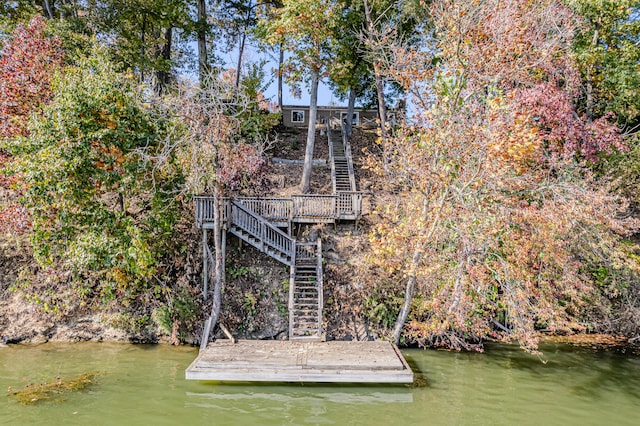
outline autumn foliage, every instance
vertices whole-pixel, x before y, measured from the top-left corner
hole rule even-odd
[[[9,137],[27,134],[27,122],[31,113],[40,110],[41,106],[51,97],[51,80],[57,68],[61,65],[63,58],[60,39],[45,36],[45,19],[37,15],[26,26],[21,25],[13,32],[11,37],[3,44],[0,57],[0,136]]]
[[[27,123],[32,114],[40,112],[44,104],[49,101],[53,93],[51,87],[51,79],[62,63],[63,57],[60,40],[46,35],[44,18],[36,16],[26,25],[19,25],[7,40],[3,44],[0,53],[0,189],[8,198],[4,203],[0,202],[0,221],[6,230],[15,233],[24,233],[29,227],[31,222],[27,210],[16,200],[23,188],[20,175],[9,171],[13,162],[13,157],[7,149],[1,150],[2,145],[6,147],[11,146],[11,139],[28,135]]]
[[[593,270],[637,272],[637,265],[626,261],[621,236],[635,228],[634,222],[619,220],[624,203],[607,193],[606,189],[591,178],[585,164],[602,154],[627,149],[616,126],[605,117],[591,122],[577,114],[575,104],[580,82],[569,51],[576,21],[571,11],[559,1],[474,1],[440,0],[431,4],[437,38],[429,52],[439,52],[420,69],[412,59],[417,51],[398,44],[395,49],[396,59],[388,71],[417,99],[431,101],[415,113],[412,125],[402,126],[384,148],[391,156],[377,167],[393,200],[378,210],[380,220],[371,234],[371,259],[376,277],[373,293],[392,295],[378,283],[393,281],[404,283],[404,302],[392,336],[422,345],[455,348],[479,348],[486,338],[514,340],[531,351],[537,347],[537,329],[565,332],[582,331],[594,325],[592,313],[607,311],[607,296],[622,290],[620,281],[596,279]]]

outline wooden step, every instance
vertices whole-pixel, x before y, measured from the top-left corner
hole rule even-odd
[[[297,317],[294,321],[294,325],[303,326],[316,327],[317,329],[318,318],[317,311],[315,316],[311,313],[302,313],[299,315]]]
[[[294,330],[294,335],[296,335],[296,337],[303,337],[315,335],[317,336],[318,335],[320,330],[317,328],[307,328],[303,329],[298,329]]]
[[[296,298],[294,303],[298,306],[317,306],[317,297],[312,298],[306,297],[298,297],[300,298]]]

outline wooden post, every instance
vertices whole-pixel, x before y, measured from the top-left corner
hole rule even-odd
[[[230,341],[234,344],[238,343],[237,342],[237,338],[236,340],[235,338],[228,329],[223,323],[219,322],[218,324],[220,328]]]
[[[209,317],[205,322],[202,338],[200,344],[200,349],[198,350],[202,351],[207,348],[210,333],[211,323],[211,317]]]
[[[226,272],[226,232],[223,231],[221,237],[222,252],[223,262],[224,267],[223,271]]]
[[[203,230],[203,290],[204,300],[208,300],[208,255],[207,234],[207,230],[205,227]]]

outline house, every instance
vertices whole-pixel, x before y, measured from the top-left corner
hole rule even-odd
[[[302,106],[284,105],[282,108],[283,120],[283,124],[288,127],[308,127],[309,106]],[[347,113],[347,106],[318,106],[316,124],[323,124],[328,122],[333,126],[339,126],[341,120],[346,119]],[[377,109],[367,109],[355,108],[353,116],[353,125],[363,127],[375,127],[378,114]]]

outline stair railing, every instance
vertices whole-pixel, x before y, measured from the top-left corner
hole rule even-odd
[[[295,255],[295,241],[285,233],[248,208],[232,200],[231,205],[231,222],[258,241],[250,243],[265,253],[269,248],[290,259],[294,259]],[[285,263],[291,264],[291,261]]]
[[[326,127],[329,151],[329,156],[331,167],[331,176],[333,191],[334,195],[336,192],[336,171],[334,157],[334,149],[332,141],[331,130],[328,122]]]
[[[323,318],[322,314],[323,308],[323,275],[322,242],[320,238],[318,238],[317,243],[317,269],[316,273],[317,281],[318,303],[318,337],[322,339],[323,322],[322,324]]]
[[[279,221],[287,221],[292,219],[292,200],[287,198],[268,198],[246,197],[235,197],[234,201],[248,208],[258,215],[268,220]]]
[[[341,126],[342,134],[342,141],[344,146],[345,152],[345,156],[347,159],[348,170],[351,187],[352,192],[357,190],[354,170],[351,150],[349,140],[346,134],[346,130],[343,122]]]
[[[304,195],[292,195],[291,197],[293,205],[292,210],[292,215],[296,220],[313,219],[335,219],[337,211],[336,208],[336,201],[337,197],[334,195],[320,195],[306,194]]]
[[[202,228],[205,224],[209,223],[213,223],[214,219],[215,203],[214,197],[208,196],[194,196],[195,210],[195,216],[196,224],[197,228]]]
[[[294,295],[296,288],[295,284],[295,280],[296,270],[295,272],[296,254],[297,248],[294,248],[293,256],[292,261],[290,267],[290,271],[289,292],[288,299],[289,321],[289,336],[293,336],[294,320],[294,314],[293,316],[294,308]],[[295,246],[295,240],[294,243]]]

